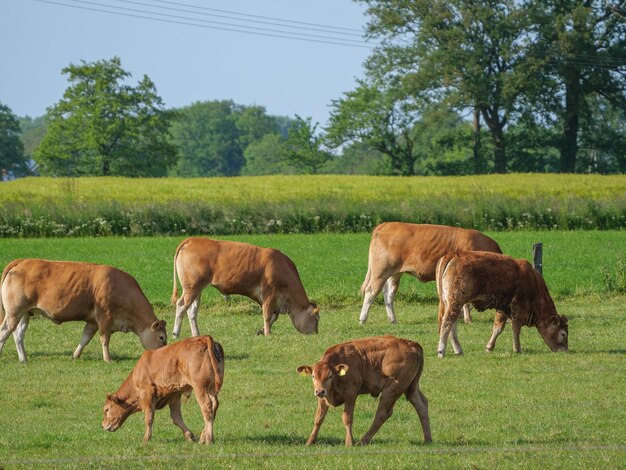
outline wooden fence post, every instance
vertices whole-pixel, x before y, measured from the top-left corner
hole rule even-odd
[[[535,269],[541,274],[542,274],[542,256],[543,252],[542,243],[540,242],[538,243],[534,243],[532,247],[533,251],[533,264]]]

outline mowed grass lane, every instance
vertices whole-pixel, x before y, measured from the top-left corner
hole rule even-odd
[[[57,326],[44,319],[32,320],[25,340],[30,363],[20,365],[11,338],[0,357],[2,409],[0,416],[0,465],[9,468],[17,465],[68,467],[102,466],[157,467],[184,466],[326,468],[361,466],[500,467],[619,467],[625,460],[626,398],[624,391],[624,296],[604,292],[601,266],[613,266],[624,251],[625,234],[618,232],[491,233],[508,253],[529,258],[532,241],[544,241],[544,273],[559,310],[570,318],[570,354],[551,354],[533,327],[522,329],[522,355],[512,354],[510,329],[504,332],[493,354],[484,353],[493,313],[474,314],[475,323],[458,328],[466,356],[436,359],[437,329],[434,284],[422,285],[407,277],[401,285],[397,308],[399,324],[389,325],[381,301],[373,307],[367,326],[358,327],[359,288],[365,274],[369,235],[264,236],[238,237],[246,241],[279,248],[295,260],[308,293],[323,306],[319,336],[301,336],[284,316],[277,321],[270,339],[253,335],[261,324],[260,308],[248,300],[236,298],[226,304],[214,290],[206,290],[199,317],[201,332],[211,334],[225,346],[226,376],[215,428],[216,445],[207,447],[185,443],[166,410],[157,413],[152,442],[142,446],[143,416],[135,415],[115,434],[101,430],[102,407],[106,393],[117,389],[143,351],[136,335],[116,333],[111,339],[112,364],[103,364],[99,342],[95,338],[79,361],[70,360],[84,326],[78,322]],[[320,434],[320,445],[307,449],[303,445],[310,431],[316,404],[310,381],[296,375],[296,366],[314,363],[328,346],[347,339],[389,333],[419,341],[425,349],[425,369],[421,384],[429,402],[434,445],[423,446],[421,428],[413,408],[402,398],[396,405],[395,412],[367,448],[344,449],[340,408],[329,412]],[[173,309],[170,304],[173,253],[181,238],[119,239],[0,240],[1,265],[16,257],[86,260],[114,265],[133,273],[172,331]],[[377,400],[363,395],[356,406],[354,433],[359,438],[371,424]],[[193,397],[182,409],[186,422],[195,433],[202,429],[202,417]],[[190,336],[187,320],[181,335]]]

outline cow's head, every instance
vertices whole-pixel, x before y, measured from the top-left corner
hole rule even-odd
[[[120,428],[129,415],[139,410],[137,408],[120,399],[114,394],[108,394],[106,398],[103,410],[104,415],[102,425],[103,429],[113,432]]]
[[[345,364],[340,364],[334,365],[324,361],[320,361],[312,367],[304,365],[297,368],[298,373],[303,376],[311,376],[313,381],[314,393],[316,397],[323,398],[327,396],[332,384],[333,378],[335,376],[341,377],[346,375],[349,368],[349,366]]]
[[[295,313],[290,312],[289,314],[293,324],[298,331],[304,334],[318,334],[319,313],[320,309],[316,304],[311,302],[307,308]]]
[[[553,352],[568,351],[568,319],[564,316],[552,315],[547,321],[540,325],[538,325],[539,332],[547,345]]]
[[[144,329],[139,335],[142,343],[145,349],[157,349],[167,344],[166,320],[156,320],[149,327]]]

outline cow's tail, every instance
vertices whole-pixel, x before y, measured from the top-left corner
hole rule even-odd
[[[365,279],[364,280],[360,289],[360,292],[361,296],[364,296],[370,284],[371,278],[371,264],[369,260],[368,261],[368,267]]]
[[[21,260],[18,259],[11,262],[5,267],[2,273],[0,280],[0,325],[4,320],[4,307],[3,305],[1,291],[6,277],[9,271],[21,261]]]
[[[437,291],[439,299],[438,322],[440,328],[441,328],[442,318],[444,312],[443,305],[447,303],[447,300],[444,295],[443,288],[443,278],[451,262],[455,255],[455,253],[450,253],[441,257],[438,262],[436,268],[436,283]]]
[[[176,250],[173,262],[173,291],[171,299],[171,304],[176,304],[178,297],[178,292],[177,271],[176,264],[179,253],[182,248],[186,243],[186,239],[180,243]]]
[[[211,364],[214,374],[215,381],[216,393],[219,392],[223,384],[224,372],[224,352],[221,344],[213,340],[212,336],[207,336],[207,346],[209,353]]]

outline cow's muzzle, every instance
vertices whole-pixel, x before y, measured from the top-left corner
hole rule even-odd
[[[104,422],[102,425],[103,429],[109,431],[109,432],[113,432],[117,430],[118,428],[119,427],[113,424],[106,424],[105,426]]]
[[[326,396],[326,391],[323,389],[319,390],[316,390],[315,392],[315,396],[322,398]]]

